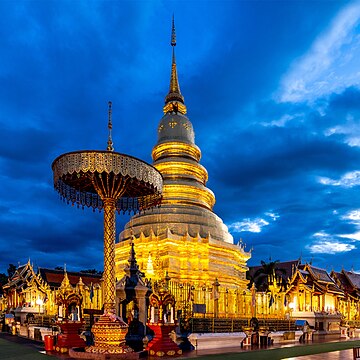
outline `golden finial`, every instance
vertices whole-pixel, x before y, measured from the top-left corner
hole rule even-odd
[[[107,151],[114,151],[113,143],[112,138],[112,103],[110,100],[108,103],[108,130],[109,130],[107,146]]]
[[[177,112],[184,114],[186,114],[186,107],[184,104],[184,98],[181,93],[179,84],[178,79],[176,61],[175,55],[176,37],[174,17],[173,15],[172,22],[171,42],[172,50],[172,63],[171,72],[169,93],[165,98],[165,104],[163,108],[164,113]]]
[[[174,16],[173,14],[172,21],[172,31],[171,42],[171,46],[176,46],[176,36],[175,27]]]

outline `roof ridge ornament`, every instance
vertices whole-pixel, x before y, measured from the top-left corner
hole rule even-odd
[[[173,113],[171,112],[177,113],[186,114],[187,110],[184,102],[184,98],[181,93],[178,78],[177,70],[175,53],[176,39],[176,32],[175,27],[174,16],[173,14],[172,23],[171,41],[172,51],[172,62],[171,71],[169,92],[165,98],[165,104],[163,108],[164,113]]]

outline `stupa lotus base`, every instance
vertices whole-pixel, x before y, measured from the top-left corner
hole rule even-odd
[[[138,359],[146,357],[146,352],[133,352],[118,354],[120,353],[96,353],[88,352],[84,349],[80,348],[71,348],[73,349],[69,349],[69,356],[71,356],[71,358],[79,359],[83,359],[108,360],[119,360],[123,359],[132,360]]]
[[[128,354],[133,352],[133,349],[126,345],[125,341],[125,337],[128,329],[128,326],[122,319],[111,313],[106,313],[100,317],[99,321],[92,327],[92,331],[94,335],[94,345],[86,348],[86,353],[103,354]]]
[[[182,354],[182,350],[179,347],[170,337],[170,332],[175,330],[175,325],[171,324],[164,324],[160,323],[158,324],[148,324],[149,328],[154,331],[154,337],[149,343],[146,349],[150,356],[155,356],[159,357],[166,356],[178,356]]]
[[[86,348],[86,353],[103,354],[128,354],[134,352],[134,350],[128,346],[124,342],[116,346],[114,345],[110,345],[106,347],[102,347],[92,346]]]

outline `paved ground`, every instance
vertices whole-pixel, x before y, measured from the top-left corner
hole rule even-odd
[[[286,358],[283,360],[353,360],[353,353],[352,348],[348,350],[336,351],[327,353],[323,353],[314,355],[302,356],[298,357]]]
[[[284,347],[275,349],[276,348],[269,348],[265,350],[254,350],[243,352],[234,349],[234,352],[230,353],[225,353],[213,354],[197,352],[197,355],[193,352],[187,355],[187,357],[195,357],[199,360],[201,359],[218,360],[281,360],[279,359],[293,360],[353,360],[353,349],[349,349],[338,351],[323,352],[317,354],[295,355],[298,349],[297,350],[294,345],[287,348]],[[310,344],[306,350],[311,353],[312,350]]]
[[[353,360],[353,346],[360,346],[360,340],[341,340],[338,335],[333,337],[318,337],[312,342],[306,344],[294,343],[288,345],[274,346],[261,349],[257,348],[253,349],[249,348],[241,349],[242,348],[220,349],[211,352],[202,351],[194,351],[184,354],[183,359],[191,359],[189,358],[216,360],[275,360],[279,359],[294,360]],[[54,358],[65,360],[73,359],[67,355],[52,353],[45,354],[43,343],[5,333],[0,333],[0,360],[44,360]]]
[[[305,343],[294,343],[283,345],[275,345],[261,349],[257,348],[253,349],[249,348],[241,349],[240,348],[228,349],[229,353],[225,352],[224,349],[219,349],[217,354],[212,355],[208,352],[203,351],[193,352],[188,355],[190,357],[196,357],[204,359],[219,360],[276,360],[280,359],[295,360],[318,360],[322,359],[327,360],[353,360],[353,347],[360,347],[360,339],[340,339],[339,335],[331,336],[315,336],[313,342]]]
[[[11,335],[7,333],[0,332],[0,359],[23,360],[49,360],[54,359],[54,357],[64,360],[72,359],[66,355],[61,354],[49,353],[47,355],[45,350],[44,352],[44,343],[39,341],[32,340],[27,338],[16,336]]]

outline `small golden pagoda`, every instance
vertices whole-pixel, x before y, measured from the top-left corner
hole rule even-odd
[[[241,246],[234,245],[232,236],[223,222],[212,210],[215,203],[215,195],[206,185],[208,178],[207,170],[200,164],[201,152],[196,144],[193,126],[186,114],[187,110],[179,86],[175,54],[176,39],[174,22],[173,20],[171,41],[172,51],[172,61],[169,93],[165,96],[164,114],[158,126],[158,140],[152,151],[153,165],[163,175],[163,197],[161,207],[143,212],[132,217],[120,235],[120,240],[116,245],[116,273],[118,278],[122,277],[128,258],[130,242],[134,242],[139,266],[146,276],[154,281],[170,277],[172,282],[190,285],[190,291],[201,288],[199,295],[189,295],[195,303],[206,302],[205,297],[213,297],[213,284],[217,278],[222,289],[242,294],[247,288],[246,272],[248,268],[246,264],[251,255]],[[235,299],[233,308],[235,313]]]

